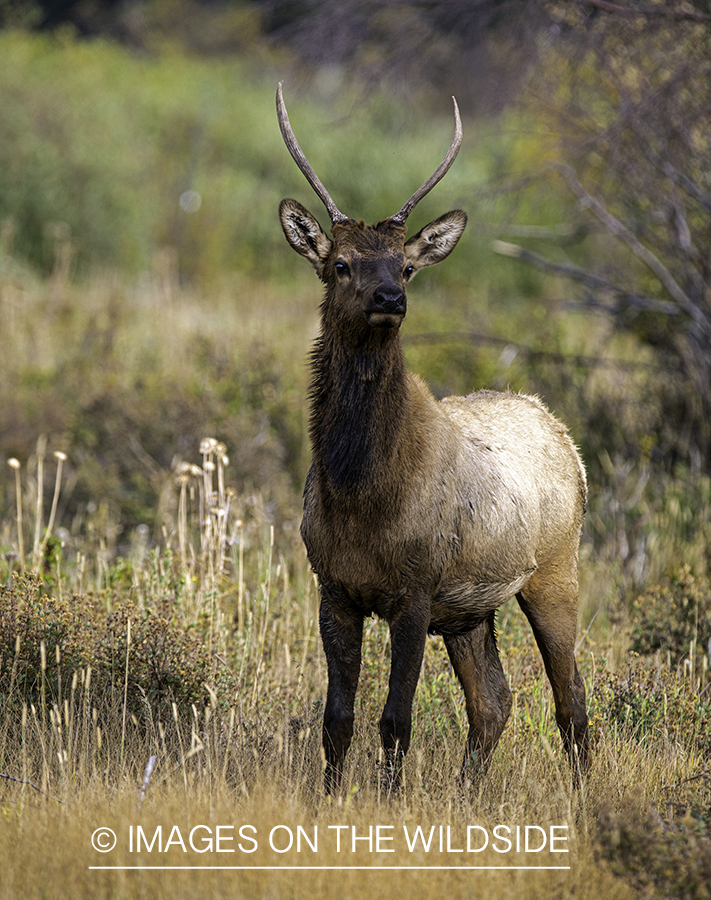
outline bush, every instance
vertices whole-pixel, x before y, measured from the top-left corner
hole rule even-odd
[[[706,577],[695,578],[688,566],[682,566],[666,582],[650,588],[634,602],[632,611],[634,620],[631,649],[639,654],[649,654],[659,650],[669,650],[675,662],[689,652],[692,640],[702,653],[711,652],[711,584]]]
[[[56,706],[61,709],[65,699],[75,692],[78,682],[97,699],[100,714],[122,706],[126,689],[126,712],[141,721],[172,720],[174,703],[181,715],[189,712],[193,704],[200,708],[210,701],[206,683],[213,682],[211,660],[199,633],[184,628],[175,619],[174,601],[169,597],[149,610],[139,610],[130,600],[122,599],[112,604],[110,597],[74,596],[66,600],[44,595],[41,580],[33,575],[15,575],[9,585],[0,587],[0,691],[6,707],[17,708],[22,704],[33,705],[38,709]],[[130,648],[127,644],[129,619],[131,623]]]
[[[622,877],[639,892],[639,896],[652,897],[683,898],[690,900],[708,900],[711,881],[711,834],[708,826],[688,812],[678,820],[673,817],[666,820],[654,812],[645,812],[631,805],[619,812],[604,810],[598,818],[597,835],[598,857],[605,861],[616,876]]]
[[[614,726],[634,738],[636,742],[659,742],[698,751],[704,757],[711,757],[711,697],[708,691],[700,690],[697,683],[678,673],[632,659],[626,675],[614,674],[600,664],[589,699],[589,715],[595,731]]]
[[[176,249],[181,276],[211,281],[227,270],[266,276],[294,272],[303,265],[285,249],[276,213],[280,199],[294,194],[321,209],[284,147],[277,126],[274,99],[277,76],[249,56],[201,60],[167,47],[152,55],[138,55],[104,41],[81,42],[64,33],[54,38],[9,31],[0,34],[0,222],[13,222],[15,253],[47,272],[53,268],[56,245],[70,243],[83,266],[108,265],[135,272],[150,266],[154,253],[167,246]],[[372,96],[365,112],[355,96],[340,95],[316,106],[290,89],[287,93],[297,133],[319,174],[347,213],[374,221],[397,210],[441,157],[452,129],[451,108],[444,108],[436,125],[390,98]],[[468,195],[482,172],[464,157],[449,178],[449,195]],[[424,200],[422,216],[441,213],[442,195],[435,201]]]

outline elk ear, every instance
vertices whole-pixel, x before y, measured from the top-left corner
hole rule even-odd
[[[332,243],[330,238],[326,235],[313,215],[304,207],[296,201],[291,199],[285,199],[280,203],[279,212],[281,225],[288,242],[295,251],[309,260],[319,276],[321,277],[325,261],[331,251]]]
[[[414,267],[416,271],[423,267],[433,265],[446,258],[456,245],[463,232],[467,222],[467,215],[462,210],[452,210],[427,225],[405,243],[405,253],[409,261]]]

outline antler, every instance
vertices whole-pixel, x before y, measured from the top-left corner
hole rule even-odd
[[[277,111],[279,124],[284,142],[296,164],[325,206],[333,224],[348,221],[349,217],[340,212],[324,186],[314,171],[300,147],[291,127],[283,98],[282,89],[283,82],[279,82],[277,89]],[[404,225],[409,215],[420,200],[435,187],[448,171],[458,154],[462,141],[462,126],[457,100],[453,97],[455,124],[455,132],[449,149],[442,162],[430,178],[408,199],[399,212],[389,218],[392,223]]]
[[[459,151],[462,141],[462,126],[457,100],[452,96],[454,106],[455,126],[455,132],[449,149],[442,162],[433,174],[406,202],[399,212],[391,217],[391,221],[397,224],[404,225],[407,218],[419,201],[437,185],[447,172],[453,163]]]
[[[276,97],[278,120],[284,142],[296,164],[325,206],[333,224],[348,221],[348,217],[340,212],[324,186],[314,171],[300,147],[291,127],[282,93],[282,82],[279,82]]]

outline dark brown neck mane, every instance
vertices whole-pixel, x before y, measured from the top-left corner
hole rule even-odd
[[[341,495],[362,496],[387,491],[392,487],[391,479],[401,459],[408,426],[408,383],[399,335],[374,333],[371,342],[361,347],[353,348],[338,340],[323,323],[321,334],[312,350],[310,395],[311,403],[310,431],[316,475],[328,491]]]

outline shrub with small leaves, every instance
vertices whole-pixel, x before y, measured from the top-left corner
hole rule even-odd
[[[702,756],[711,757],[711,696],[708,690],[698,690],[697,683],[677,672],[633,658],[626,673],[612,673],[600,662],[589,698],[589,714],[594,733],[613,725],[634,736],[636,740],[661,741],[687,747],[696,747]]]
[[[0,586],[0,693],[8,704],[60,704],[75,672],[91,672],[90,682],[95,706],[100,709],[122,704],[126,696],[126,712],[141,721],[170,720],[174,703],[180,714],[188,712],[193,704],[199,707],[209,702],[208,684],[225,699],[233,688],[224,671],[212,672],[209,653],[200,636],[181,624],[171,613],[167,603],[157,610],[139,610],[129,599],[114,603],[112,611],[108,611],[106,597],[74,596],[69,599],[58,599],[42,594],[43,583],[36,575],[14,575],[9,585]]]
[[[708,900],[711,881],[711,833],[707,824],[687,812],[679,818],[669,816],[664,818],[653,811],[645,812],[634,806],[630,805],[620,811],[604,810],[598,818],[597,837],[598,857],[605,861],[614,874],[623,878],[645,897],[689,898],[689,900]]]
[[[36,576],[25,574],[15,574],[8,585],[0,585],[0,693],[7,699],[14,697],[28,703],[37,702],[43,688],[48,692],[47,701],[58,700],[57,694],[63,672],[71,678],[74,671],[94,666],[95,633],[92,603],[85,597],[75,597],[71,602],[41,595],[42,581]]]
[[[139,612],[131,602],[123,602],[116,610],[106,616],[101,634],[97,641],[96,658],[102,680],[110,679],[111,687],[126,690],[127,710],[139,719],[168,720],[172,717],[172,704],[175,703],[181,713],[188,711],[193,703],[201,707],[207,700],[205,684],[210,682],[210,659],[206,648],[197,636],[186,631],[167,615],[160,612]],[[128,657],[128,677],[126,682],[126,661]],[[130,644],[128,625],[129,619],[131,623]]]
[[[675,662],[689,651],[692,639],[703,652],[711,653],[709,647],[711,640],[711,583],[708,578],[694,576],[687,565],[677,570],[667,582],[650,588],[636,600],[633,606],[633,617],[634,621],[631,649],[640,654],[649,654],[659,650],[669,650]]]

